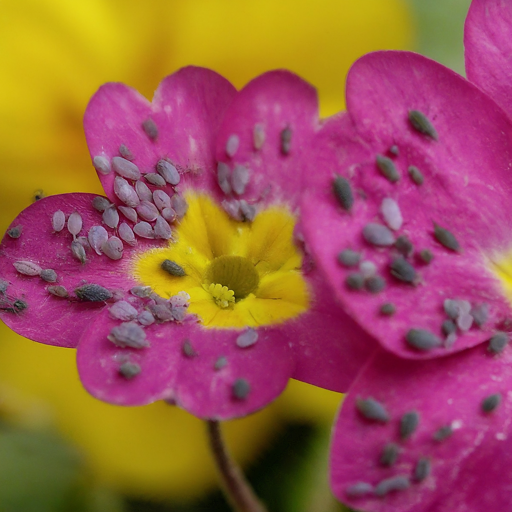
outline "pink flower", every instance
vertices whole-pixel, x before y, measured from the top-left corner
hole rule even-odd
[[[335,426],[331,456],[331,483],[339,500],[358,510],[386,512],[406,511],[453,512],[509,509],[512,484],[510,468],[512,447],[512,348],[509,344],[512,314],[512,258],[510,198],[512,194],[512,123],[492,99],[455,73],[419,55],[402,52],[379,52],[362,57],[350,70],[347,85],[347,112],[326,121],[314,142],[318,151],[307,171],[303,208],[305,238],[344,310],[380,343],[351,387]]]
[[[279,71],[260,76],[239,93],[222,77],[206,69],[186,68],[163,80],[151,103],[125,85],[113,83],[103,86],[92,99],[85,114],[85,132],[91,155],[107,197],[79,193],[49,197],[30,206],[18,216],[2,243],[0,263],[2,319],[18,333],[40,342],[77,349],[78,369],[85,388],[98,398],[115,404],[138,405],[165,399],[201,417],[221,419],[244,415],[264,406],[282,391],[290,376],[341,391],[352,380],[374,342],[354,324],[343,334],[353,342],[347,352],[337,341],[347,318],[337,309],[301,243],[300,227],[297,222],[298,199],[302,186],[302,168],[314,130],[318,127],[316,94],[310,86],[290,73]]]

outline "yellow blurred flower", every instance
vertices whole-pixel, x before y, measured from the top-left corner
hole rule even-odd
[[[28,205],[38,188],[49,194],[77,191],[102,192],[88,156],[82,129],[82,116],[90,96],[106,81],[123,81],[150,97],[162,77],[185,65],[192,64],[213,68],[240,87],[257,74],[276,67],[290,68],[318,87],[324,116],[342,108],[344,77],[352,61],[365,52],[381,48],[406,48],[411,46],[411,24],[405,0],[318,0],[314,3],[307,0],[146,0],[3,0],[0,18],[0,64],[2,71],[0,86],[0,164],[3,174],[0,192],[0,227],[3,231],[19,211]],[[63,433],[85,450],[90,464],[102,482],[132,494],[186,498],[214,484],[215,474],[208,455],[202,422],[177,409],[158,403],[142,408],[117,408],[92,399],[82,389],[75,370],[74,351],[43,346],[19,338],[2,325],[0,329],[0,396],[36,397],[35,418],[48,413]],[[247,461],[263,446],[284,411],[301,418],[332,417],[338,396],[295,383],[275,405],[249,418],[226,424],[228,442],[238,460]]]

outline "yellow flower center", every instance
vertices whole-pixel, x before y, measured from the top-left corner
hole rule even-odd
[[[274,206],[261,211],[251,223],[234,221],[207,194],[190,194],[186,196],[189,206],[187,213],[173,234],[174,240],[168,246],[138,253],[133,261],[133,272],[137,280],[150,287],[161,297],[170,297],[184,291],[190,295],[189,312],[197,315],[205,327],[220,328],[238,328],[277,324],[294,318],[307,310],[309,303],[308,289],[301,272],[302,255],[293,242],[294,216],[284,207]]]

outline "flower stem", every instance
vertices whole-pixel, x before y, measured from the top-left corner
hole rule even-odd
[[[223,440],[221,432],[219,421],[207,420],[208,435],[213,456],[221,478],[225,494],[228,500],[236,512],[267,512],[266,507],[262,504],[245,478],[241,470],[231,457]]]

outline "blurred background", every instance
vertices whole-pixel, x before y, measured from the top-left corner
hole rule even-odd
[[[77,191],[102,193],[86,149],[81,120],[89,98],[104,81],[123,81],[150,98],[162,77],[189,63],[209,67],[224,75],[239,88],[255,76],[270,69],[284,67],[298,73],[318,88],[322,116],[330,115],[344,108],[344,80],[351,63],[364,53],[380,49],[408,49],[427,55],[463,73],[462,33],[468,0],[185,0],[0,0],[0,172],[0,228],[3,233],[19,211],[44,195]],[[138,408],[114,407],[92,399],[82,388],[75,369],[75,351],[44,346],[22,339],[0,324],[0,512],[178,512],[229,511],[218,489],[202,422],[176,408],[160,403]],[[229,447],[272,512],[328,512],[342,510],[330,495],[327,478],[329,430],[342,396],[293,381],[283,395],[263,412],[224,425]]]

